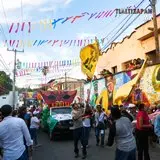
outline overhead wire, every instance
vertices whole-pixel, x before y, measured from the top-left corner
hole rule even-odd
[[[138,14],[125,28],[119,33],[121,34],[119,34],[109,43],[105,45],[102,49],[103,50],[104,50],[110,46],[123,32],[137,19],[137,17],[138,19],[141,14]],[[144,9],[146,9],[151,5],[149,5]]]
[[[21,20],[23,24],[23,0],[21,0]],[[24,49],[24,32],[22,32],[22,39],[23,51]]]
[[[114,36],[112,36],[112,39],[115,35],[118,34],[119,31],[122,30],[122,29],[130,19],[133,16],[133,14],[130,15],[129,13],[118,25],[116,25],[116,27],[104,37],[104,39],[106,38],[110,35],[124,22],[124,24],[118,29],[118,31],[114,34]],[[142,5],[145,0],[142,0],[135,8],[136,9],[141,5]],[[127,19],[127,20],[126,19]],[[125,20],[126,20],[126,21]],[[124,21],[125,21],[125,22]],[[108,42],[107,43],[108,43]]]
[[[3,64],[6,70],[8,70],[9,73],[10,71],[10,70],[3,57],[1,53],[0,56],[2,61],[2,65]]]
[[[9,26],[6,13],[5,10],[3,2],[3,0],[1,0],[1,3],[3,11],[4,17],[7,25],[8,33],[9,31]],[[10,33],[9,35],[10,40],[11,38]],[[7,41],[7,38],[6,39]],[[8,47],[8,46],[7,45],[7,47]]]
[[[4,16],[8,30],[9,32],[9,27],[7,17],[4,6],[3,1],[4,0],[1,0],[1,3]],[[0,53],[1,60],[0,58],[0,61],[1,63],[8,72],[10,73],[10,70],[4,59]],[[1,33],[3,34],[5,41],[6,46],[7,44],[7,48],[9,48],[8,45],[7,41],[7,37],[3,28],[2,24],[0,24],[1,29]],[[11,38],[9,34],[10,40]]]
[[[115,27],[108,33],[107,34],[104,38],[105,39],[115,31],[121,24],[122,23],[131,15],[127,15],[121,22],[116,25],[116,27]],[[118,15],[116,15],[114,20],[111,20],[111,23],[106,25],[104,25],[106,26],[102,28],[104,28],[109,27],[107,26],[113,25],[114,22],[117,21],[117,17],[118,18],[122,16],[124,14],[120,14],[119,13],[119,17],[118,16]],[[137,7],[140,7],[138,6],[142,5],[145,0],[143,0],[139,3],[138,3]],[[101,30],[103,29],[100,29],[101,31],[95,34],[97,35],[102,32],[105,32]],[[135,9],[137,8],[135,6],[137,5],[134,5]],[[126,8],[128,8],[128,9],[132,6]]]
[[[8,69],[6,65],[4,62],[5,62],[4,59],[1,58],[3,58],[0,53],[0,61],[2,65],[4,68],[5,69],[10,73],[9,67]]]
[[[110,32],[104,38],[108,37],[115,29],[117,29],[117,27],[119,27],[127,19],[127,20],[130,19],[133,16],[133,14],[132,15],[129,14],[118,25],[116,25],[116,27]],[[138,7],[141,6],[145,0],[143,0],[134,8],[137,9]],[[126,24],[126,22],[124,24]],[[128,17],[129,17],[129,18]],[[128,18],[128,19],[127,18]],[[121,28],[120,29],[121,29]]]

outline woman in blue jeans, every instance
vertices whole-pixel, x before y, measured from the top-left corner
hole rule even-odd
[[[132,132],[132,125],[130,119],[126,117],[122,117],[121,114],[120,109],[119,111],[119,106],[115,106],[111,108],[111,114],[114,121],[110,129],[108,139],[107,145],[110,146],[112,146],[114,142],[114,138],[115,139],[116,147],[115,160],[136,160],[136,144],[135,139]]]
[[[101,105],[97,105],[96,109],[97,109],[96,113],[95,114],[95,124],[96,122],[95,127],[95,131],[96,141],[96,145],[99,146],[100,140],[100,136],[101,138],[101,146],[104,147],[105,130],[105,122],[104,122],[106,115],[104,111],[103,110]]]
[[[38,146],[37,137],[37,131],[40,125],[40,120],[37,118],[38,112],[36,111],[33,112],[33,117],[31,118],[30,131],[31,137],[33,141],[35,147]]]
[[[91,124],[92,110],[90,106],[89,105],[88,103],[86,106],[85,112],[82,118],[83,120],[83,124],[84,136],[86,147],[88,147],[89,136],[91,128]]]

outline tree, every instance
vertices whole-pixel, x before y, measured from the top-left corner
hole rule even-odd
[[[12,85],[13,81],[10,79],[9,75],[7,75],[4,71],[0,71],[0,95],[6,94],[10,93],[8,92],[12,90]]]

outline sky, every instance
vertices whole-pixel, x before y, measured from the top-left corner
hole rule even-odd
[[[13,78],[12,71],[13,71],[14,53],[11,51],[7,51],[7,46],[4,45],[5,40],[59,40],[65,40],[94,39],[95,35],[99,40],[105,37],[103,44],[100,44],[102,49],[106,44],[110,44],[111,41],[117,31],[123,24],[119,25],[120,23],[127,15],[116,15],[115,12],[112,16],[105,18],[95,18],[95,16],[88,20],[91,14],[93,14],[109,10],[113,10],[117,8],[125,8],[129,7],[133,8],[139,4],[142,0],[73,0],[5,0],[0,0],[0,55],[4,62],[7,66],[8,71],[4,67],[0,61],[0,70],[5,70]],[[84,46],[78,46],[70,45],[72,46],[62,45],[63,46],[55,45],[53,46],[44,44],[40,46],[34,46],[30,47],[26,46],[24,48],[24,52],[17,52],[17,58],[22,62],[37,62],[57,61],[79,59],[80,49]],[[34,87],[38,84],[44,83],[44,78],[41,72],[35,72],[30,75],[26,76],[16,77],[16,82],[17,86],[22,87],[27,87],[29,86]],[[54,72],[50,71],[47,76],[47,82],[51,79],[60,77],[64,76],[66,70],[67,76],[80,79],[86,77],[81,73],[81,68],[78,64],[78,66],[72,66],[72,68],[65,68],[60,72]],[[151,13],[150,15],[142,14],[135,22],[128,26],[124,33],[119,36],[115,41],[120,41],[127,35],[128,35],[138,26],[151,18]],[[12,23],[16,24],[18,22],[27,22],[25,23],[31,22],[32,24],[30,33],[28,33],[28,29],[24,27],[24,31],[13,32],[9,33],[9,29]],[[59,19],[63,18],[61,21],[57,22],[55,29],[53,26],[45,30],[42,29],[42,25],[40,25],[40,20],[50,20],[54,21]],[[65,17],[78,16],[82,15],[82,13],[86,15],[78,19],[72,24],[70,19],[62,24],[61,22],[67,18]],[[149,4],[149,0],[145,0],[139,8],[143,9]],[[160,13],[160,1],[157,1],[157,14]],[[128,23],[129,24],[137,15],[133,15],[130,19]],[[17,48],[18,50],[22,50],[22,48]],[[9,49],[13,49],[13,47],[9,47]],[[111,33],[109,32],[114,31]]]

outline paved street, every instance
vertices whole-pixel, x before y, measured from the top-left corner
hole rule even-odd
[[[40,132],[39,137],[39,141],[42,145],[42,146],[36,149],[33,154],[33,160],[74,160],[73,145],[73,141],[66,138],[62,140],[60,139],[55,140],[57,141],[50,141],[48,136],[46,133]],[[114,153],[115,147],[110,147],[112,148],[106,147],[104,148],[98,147],[95,145],[95,141],[94,132],[92,132],[91,135],[90,142],[90,146],[88,149],[88,155],[87,159],[94,160],[103,159],[114,160]],[[158,148],[154,149],[152,148],[150,152],[151,158],[151,160],[159,160],[160,154],[160,149]],[[80,159],[82,158],[77,158]]]

